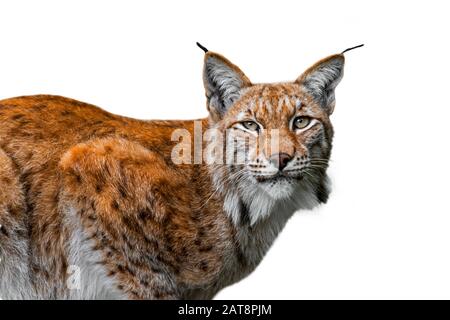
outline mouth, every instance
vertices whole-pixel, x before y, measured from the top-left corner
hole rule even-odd
[[[303,176],[299,175],[295,177],[289,176],[284,172],[280,172],[270,175],[265,175],[255,176],[256,181],[257,189],[263,191],[269,197],[275,200],[288,199],[290,198],[296,189],[298,187]]]
[[[291,176],[288,172],[281,172],[283,171],[270,175],[264,175],[258,174],[260,175],[254,175],[255,179],[260,183],[264,182],[268,183],[281,182],[291,182],[295,180],[299,180],[303,179],[303,175],[302,174],[298,172],[295,176]]]

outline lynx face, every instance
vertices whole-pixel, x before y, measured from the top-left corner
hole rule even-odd
[[[241,161],[228,162],[228,168],[238,184],[255,187],[274,199],[287,199],[293,196],[296,190],[303,185],[315,187],[324,177],[330,155],[333,132],[329,117],[334,107],[334,89],[342,77],[344,59],[342,55],[335,55],[318,62],[292,83],[266,84],[253,85],[241,71],[224,58],[214,53],[206,53],[204,78],[211,121],[215,127],[227,132],[226,148],[227,158],[241,159]]]
[[[264,85],[254,86],[246,91],[242,97],[229,111],[223,122],[224,128],[229,129],[230,141],[236,141],[234,152],[242,154],[245,161],[242,169],[251,181],[258,185],[271,196],[277,198],[289,197],[296,189],[299,183],[304,179],[308,180],[313,176],[320,173],[320,169],[324,169],[329,156],[331,144],[331,126],[326,112],[304,93],[299,85],[293,84],[278,84],[276,85]],[[228,145],[228,149],[233,150],[232,146]]]

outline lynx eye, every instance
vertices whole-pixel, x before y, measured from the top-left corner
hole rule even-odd
[[[259,126],[256,122],[252,121],[245,121],[240,124],[244,125],[242,126],[248,130],[253,131],[257,131],[259,130]]]
[[[303,129],[308,126],[311,121],[312,120],[308,117],[304,116],[300,116],[296,118],[295,118],[293,123],[294,129]]]

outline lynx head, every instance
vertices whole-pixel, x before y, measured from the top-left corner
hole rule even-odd
[[[297,191],[302,188],[311,188],[316,204],[327,200],[328,194],[326,174],[332,143],[333,131],[330,118],[335,106],[335,88],[343,76],[344,58],[343,54],[332,55],[316,63],[292,82],[268,84],[253,84],[245,74],[236,66],[219,54],[206,51],[203,75],[211,126],[227,133],[225,154],[235,160],[241,156],[242,161],[227,161],[221,169],[227,173],[228,180],[243,192],[254,195],[262,193],[275,201],[291,200],[299,196]]]

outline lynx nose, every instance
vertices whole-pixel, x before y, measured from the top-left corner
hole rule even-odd
[[[289,154],[283,153],[278,153],[280,154],[275,154],[270,157],[270,162],[276,166],[280,171],[284,169],[292,158]]]

